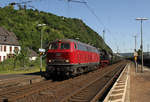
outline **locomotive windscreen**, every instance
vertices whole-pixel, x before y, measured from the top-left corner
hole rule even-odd
[[[49,46],[49,49],[53,49],[51,50],[56,49],[70,49],[70,43],[66,42],[60,42],[62,43],[58,42],[60,43],[56,42],[55,43],[51,43]]]
[[[58,49],[59,45],[58,43],[51,43],[49,47],[49,49]]]
[[[70,44],[68,43],[61,43],[61,49],[70,49]]]

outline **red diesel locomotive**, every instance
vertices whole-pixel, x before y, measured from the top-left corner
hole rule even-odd
[[[46,75],[47,79],[49,77],[58,74],[56,75],[64,74],[62,75],[72,76],[86,72],[92,70],[98,66],[99,64],[100,59],[99,52],[96,48],[87,44],[83,43],[80,42],[75,40],[69,39],[65,39],[61,40],[57,40],[50,43],[49,48],[47,52],[47,60]]]

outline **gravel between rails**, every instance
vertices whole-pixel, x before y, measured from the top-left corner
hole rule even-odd
[[[21,77],[13,78],[5,79],[0,81],[0,91],[6,89],[14,87],[12,88],[14,88],[18,86],[22,86],[31,84],[42,81],[45,79],[40,76],[27,76],[25,77]]]

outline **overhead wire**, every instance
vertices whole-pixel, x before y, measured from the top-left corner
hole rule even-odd
[[[112,35],[112,34],[108,27],[107,28],[104,24],[94,11],[88,4],[87,2],[85,3],[84,3],[87,8],[95,17],[99,23],[100,25],[101,23],[106,31],[107,31]],[[117,40],[113,37],[115,36],[113,36],[112,37],[114,41],[116,46],[116,42]],[[84,0],[83,0],[84,2],[86,1]],[[112,42],[110,41],[109,39],[110,43]]]
[[[95,12],[89,5],[85,0],[79,1],[81,0],[67,0],[68,2],[68,8],[71,8],[69,6],[69,2],[82,3],[84,4],[91,13],[93,15],[94,15],[97,20],[100,26],[101,24],[107,32],[108,31],[111,35],[112,35],[112,34],[108,27],[105,26],[105,25],[97,15]],[[24,0],[21,2],[19,3],[25,3],[23,4],[29,3],[35,1],[42,1],[40,0]],[[115,42],[117,40],[113,37],[115,36],[112,36],[112,37]],[[111,42],[110,39],[109,41]],[[116,42],[115,43],[116,45]]]
[[[109,27],[108,29],[97,15],[95,12],[88,4],[85,0],[80,1],[78,0],[67,0],[68,4],[69,2],[82,3],[86,6],[86,8],[92,13],[90,14],[94,15],[97,20],[100,26],[101,25],[105,28],[102,30],[104,30],[108,31],[112,36],[111,30],[110,32]],[[115,45],[117,45],[116,41],[117,41],[114,37],[113,35],[112,37],[115,43]],[[111,40],[109,40],[110,44],[112,44]]]

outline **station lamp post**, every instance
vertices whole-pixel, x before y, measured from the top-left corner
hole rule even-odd
[[[142,28],[142,24],[144,20],[148,20],[148,18],[136,18],[137,21],[138,19],[141,23],[141,47],[140,45],[141,49],[141,72],[143,72],[143,35]]]
[[[41,53],[43,49],[42,46],[42,41],[43,37],[42,30],[41,28],[41,39],[40,37],[41,41],[41,48],[39,50]],[[40,55],[40,73],[42,73],[42,55]],[[47,25],[45,24],[39,24],[36,26],[41,27]]]

